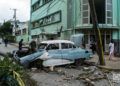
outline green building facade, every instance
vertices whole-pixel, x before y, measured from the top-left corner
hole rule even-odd
[[[92,23],[90,11],[88,0],[31,0],[31,11],[30,28],[30,35],[31,39],[37,39],[38,41],[39,42],[43,40],[58,39],[67,39],[69,40],[71,35],[81,33],[85,34],[84,35],[85,42],[86,48],[90,48],[89,47],[91,41],[96,41],[95,33],[92,26]],[[115,52],[120,52],[120,11],[119,6],[120,4],[120,0],[94,0],[96,12],[98,20],[99,26],[101,33],[102,41],[104,49],[104,51],[108,52],[108,45],[111,39],[113,39],[115,43]]]
[[[19,22],[17,23],[18,27],[16,29],[15,34],[16,38],[16,42],[19,42],[22,38],[24,43],[28,43],[29,41],[28,29],[29,27],[29,22],[28,21],[26,22]]]

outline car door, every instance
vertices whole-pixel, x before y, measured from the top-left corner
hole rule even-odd
[[[70,58],[70,59],[74,60],[79,58],[80,54],[78,48],[73,44],[69,43],[69,48],[70,50],[69,54],[71,55]]]
[[[61,43],[61,50],[63,59],[70,59],[71,60],[73,56],[71,53],[71,52],[73,49],[73,47],[68,45],[70,44],[68,43]]]
[[[60,44],[59,43],[55,43],[53,44],[49,44],[46,49],[49,54],[50,57],[52,58],[59,59],[57,58],[62,58],[60,48]]]

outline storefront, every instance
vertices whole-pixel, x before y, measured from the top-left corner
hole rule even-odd
[[[112,38],[113,40],[113,35],[114,31],[117,31],[117,29],[101,29],[100,32],[101,32],[101,36],[102,44],[104,52],[108,52],[109,50],[109,44],[111,40]],[[90,44],[92,40],[93,41],[96,42],[96,38],[97,39],[95,35],[95,31],[89,28],[87,29],[79,29],[75,32],[78,33],[83,33],[84,35],[84,40],[85,46],[86,48],[90,48]],[[117,49],[117,44],[116,47]],[[116,41],[115,43],[117,43]]]

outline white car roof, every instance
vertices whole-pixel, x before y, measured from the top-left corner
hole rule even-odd
[[[40,42],[43,43],[51,44],[58,43],[69,43],[73,44],[75,43],[68,40],[48,40],[46,41]]]

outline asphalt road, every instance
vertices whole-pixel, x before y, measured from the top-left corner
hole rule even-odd
[[[0,52],[3,53],[8,53],[8,52],[12,53],[14,51],[12,50],[16,50],[19,49],[15,46],[8,44],[8,46],[6,48],[3,42],[1,45],[0,43]]]

